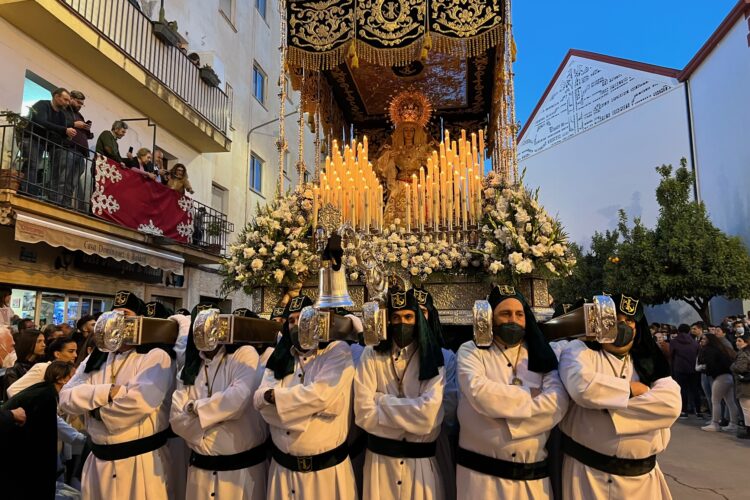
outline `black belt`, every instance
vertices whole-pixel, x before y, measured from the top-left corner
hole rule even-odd
[[[255,466],[265,461],[267,457],[267,449],[266,442],[258,446],[236,454],[213,456],[199,454],[194,451],[191,452],[189,463],[190,465],[204,470],[219,471],[229,471],[238,470]]]
[[[165,445],[171,433],[171,428],[166,429],[150,436],[128,442],[106,445],[95,444],[89,437],[91,451],[97,459],[109,461],[120,460],[133,457],[147,453],[158,449]]]
[[[343,444],[331,450],[317,455],[307,456],[298,456],[285,453],[280,450],[272,443],[271,455],[278,464],[287,469],[297,472],[314,472],[330,468],[335,466],[346,460],[349,455],[348,450],[348,446],[345,441]]]
[[[394,440],[380,437],[372,434],[367,434],[367,449],[375,453],[386,456],[397,458],[427,458],[436,456],[436,441],[419,443]]]
[[[625,459],[614,456],[609,456],[590,449],[576,442],[564,433],[562,435],[562,448],[565,453],[585,465],[594,469],[607,473],[620,476],[638,476],[649,473],[656,465],[656,454],[642,459]]]
[[[357,457],[364,452],[367,446],[367,439],[368,435],[363,432],[349,445],[349,455],[353,458]]]
[[[490,457],[458,447],[456,458],[457,464],[480,473],[506,479],[524,481],[543,479],[549,477],[549,469],[547,460],[533,463],[516,463]]]

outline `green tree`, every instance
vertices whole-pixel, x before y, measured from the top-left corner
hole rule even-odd
[[[680,167],[674,171],[670,164],[656,168],[662,179],[655,193],[661,211],[655,229],[649,230],[637,218],[629,228],[626,215],[622,211],[618,231],[622,238],[617,250],[618,262],[607,262],[604,267],[606,288],[613,291],[634,294],[649,304],[662,304],[672,300],[682,300],[695,309],[703,321],[710,322],[709,301],[715,297],[723,296],[732,299],[750,297],[750,257],[745,246],[739,237],[730,237],[712,224],[703,203],[691,199],[695,176],[688,170],[686,160],[682,159]]]
[[[550,291],[556,303],[574,303],[581,298],[590,298],[594,295],[600,294],[605,289],[604,278],[604,272],[605,266],[611,259],[615,259],[619,236],[618,231],[607,231],[603,233],[597,232],[593,236],[589,250],[585,254],[578,244],[571,244],[571,251],[575,257],[577,262],[572,274],[566,278],[555,280],[550,283]]]

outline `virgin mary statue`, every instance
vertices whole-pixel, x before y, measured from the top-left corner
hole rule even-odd
[[[419,174],[420,167],[426,167],[428,158],[437,147],[436,143],[429,135],[426,129],[432,111],[430,102],[423,93],[416,91],[404,91],[395,96],[390,105],[390,117],[395,128],[389,140],[380,150],[375,163],[376,170],[386,185],[386,205],[384,219],[386,226],[398,219],[405,225],[406,212],[406,185],[412,182],[412,174]]]

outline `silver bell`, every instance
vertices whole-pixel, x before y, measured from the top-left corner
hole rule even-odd
[[[345,266],[342,265],[338,271],[334,271],[330,266],[330,262],[324,261],[319,271],[319,292],[315,307],[322,309],[330,308],[347,307],[355,305],[348,292]]]

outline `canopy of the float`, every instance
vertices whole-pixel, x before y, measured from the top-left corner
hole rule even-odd
[[[303,110],[307,113],[311,125],[319,125],[325,138],[322,145],[324,151],[331,138],[349,140],[352,133],[358,137],[367,136],[373,152],[387,139],[392,129],[388,114],[389,104],[394,96],[406,88],[423,92],[431,102],[433,113],[427,130],[432,137],[441,138],[444,130],[484,130],[490,152],[496,141],[514,133],[511,129],[497,135],[505,122],[514,127],[514,117],[509,116],[507,81],[512,83],[512,74],[507,60],[514,54],[508,0],[302,0],[282,0],[283,46],[285,68],[294,88],[302,91]]]

